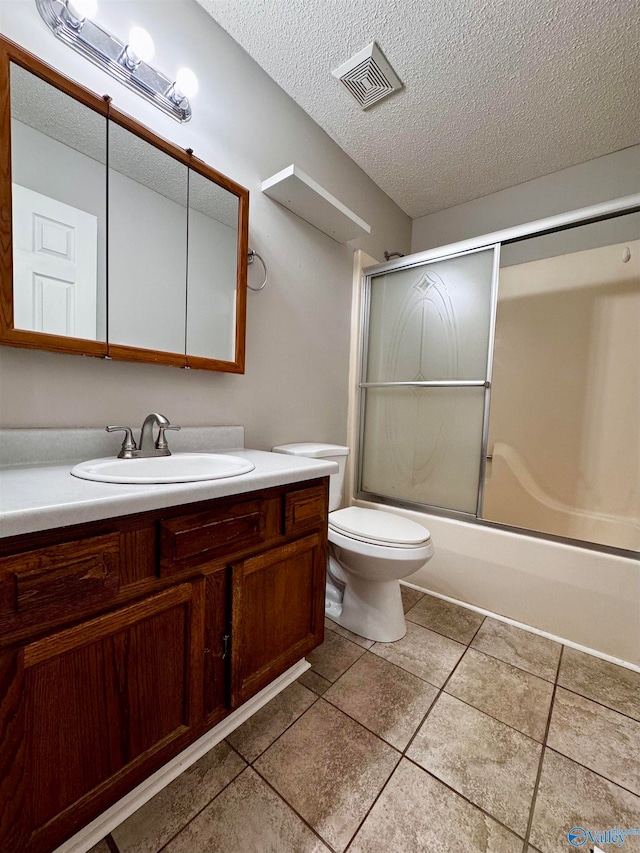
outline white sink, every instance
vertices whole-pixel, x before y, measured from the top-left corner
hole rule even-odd
[[[170,456],[131,459],[105,458],[90,460],[76,465],[71,471],[72,476],[93,481],[126,484],[161,484],[203,481],[238,476],[254,469],[255,465],[245,459],[236,456],[204,453],[177,453]]]

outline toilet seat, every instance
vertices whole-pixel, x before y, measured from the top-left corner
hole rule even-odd
[[[369,545],[403,549],[412,549],[424,547],[430,543],[431,536],[428,530],[417,523],[405,517],[383,511],[352,506],[329,513],[329,531]]]

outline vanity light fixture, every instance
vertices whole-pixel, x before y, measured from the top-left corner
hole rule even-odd
[[[188,99],[194,96],[199,85],[196,76],[190,69],[180,68],[174,81],[149,64],[154,52],[153,40],[147,31],[138,26],[132,27],[126,44],[93,20],[98,10],[98,0],[35,0],[39,13],[47,25],[57,37],[137,93],[180,122],[188,121],[193,113]]]

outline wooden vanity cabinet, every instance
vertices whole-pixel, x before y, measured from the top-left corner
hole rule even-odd
[[[48,853],[314,648],[323,639],[327,516],[327,479],[195,505],[181,507],[0,541],[0,852]],[[306,507],[296,523],[290,507],[297,502]],[[309,496],[317,504],[315,515],[308,508]]]

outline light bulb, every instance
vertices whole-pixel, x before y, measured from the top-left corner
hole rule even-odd
[[[193,97],[198,92],[198,81],[196,75],[189,68],[183,67],[178,70],[176,77],[175,88],[187,98]]]
[[[97,0],[70,0],[67,4],[67,9],[70,15],[77,20],[81,20],[94,18],[96,16],[98,8],[98,4]]]
[[[155,50],[153,40],[146,30],[138,26],[133,26],[129,33],[129,38],[126,50],[129,55],[134,54],[137,59],[148,63],[153,57]]]

